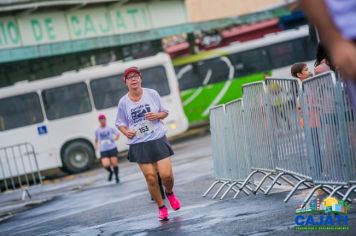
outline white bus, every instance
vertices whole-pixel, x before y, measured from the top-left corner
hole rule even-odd
[[[31,82],[21,82],[13,86],[0,89],[0,147],[8,146],[26,142],[31,143],[36,151],[40,170],[45,170],[60,167],[68,173],[76,173],[90,168],[95,159],[95,152],[93,147],[94,137],[94,131],[98,124],[97,118],[99,113],[104,113],[107,117],[109,125],[114,125],[119,99],[128,91],[122,80],[122,74],[127,67],[136,66],[142,70],[143,76],[143,87],[155,89],[162,97],[163,102],[170,111],[169,116],[164,120],[168,131],[167,136],[171,137],[185,132],[188,127],[188,122],[183,110],[175,72],[169,56],[163,52],[154,56],[128,62],[114,62],[107,65],[90,67],[76,72],[68,72],[59,76]],[[126,139],[123,134],[118,142],[119,151],[127,150]]]

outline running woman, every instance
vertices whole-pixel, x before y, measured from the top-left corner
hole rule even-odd
[[[137,67],[131,67],[125,70],[123,79],[128,88],[128,93],[121,98],[118,105],[118,112],[116,122],[117,127],[128,139],[129,150],[128,154],[129,162],[137,162],[146,180],[147,186],[150,193],[159,208],[159,220],[168,220],[168,210],[163,201],[158,183],[157,172],[159,173],[165,188],[165,192],[172,209],[177,211],[182,206],[180,201],[173,192],[174,179],[172,169],[171,157],[174,153],[166,137],[166,132],[162,120],[168,116],[168,110],[163,107],[160,95],[154,89],[142,88],[141,84],[142,80],[142,75]]]
[[[108,181],[112,181],[113,172],[115,175],[116,184],[120,182],[119,176],[118,157],[118,152],[115,141],[119,140],[119,133],[117,129],[113,127],[108,126],[107,123],[106,118],[104,114],[100,114],[98,118],[99,120],[100,126],[96,129],[95,134],[95,146],[96,150],[100,149],[101,159],[102,166],[109,172]],[[112,171],[111,165],[114,169]]]

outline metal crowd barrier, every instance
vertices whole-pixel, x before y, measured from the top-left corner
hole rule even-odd
[[[261,82],[257,82],[244,85],[243,88],[244,113],[244,117],[246,129],[246,138],[248,149],[248,154],[250,159],[252,171],[247,178],[246,182],[250,181],[256,174],[262,174],[263,176],[257,187],[252,191],[255,193],[259,190],[265,191],[262,186],[266,179],[271,178],[271,176],[274,172],[274,163],[271,142],[271,133],[269,129],[269,121],[267,118],[267,107],[264,84]]]
[[[346,200],[351,193],[355,188],[356,173],[355,162],[355,154],[356,148],[354,112],[346,95],[343,83],[335,77],[334,73],[324,73],[302,82],[303,94],[303,113],[305,117],[306,128],[307,146],[309,159],[313,181],[316,185],[310,192],[301,206],[305,206],[310,199],[317,190],[321,189],[328,193],[332,196],[336,194]],[[338,191],[342,189],[349,189],[345,195]]]
[[[213,189],[216,184],[222,184],[219,189],[217,193],[221,191],[225,185],[226,185],[230,182],[227,180],[227,176],[225,172],[226,168],[225,151],[224,142],[224,137],[225,107],[223,105],[212,108],[210,111],[210,129],[212,140],[212,152],[214,171],[215,182],[214,182],[203,195],[204,197]],[[215,194],[214,197],[215,198],[217,194]]]
[[[245,177],[244,172],[245,173],[249,170],[246,156],[245,155],[246,149],[244,137],[244,129],[242,117],[237,114],[242,113],[242,105],[240,100],[237,100],[225,105],[218,106],[211,109],[210,114],[211,133],[212,137],[214,172],[215,181],[213,183],[203,195],[205,197],[217,184],[221,184],[219,188],[213,196],[213,200],[227,185],[227,189],[219,199],[223,199],[226,195],[226,194],[232,190],[239,194],[240,190],[235,188],[235,186],[239,186]],[[245,194],[249,194],[246,190],[242,190]]]
[[[0,184],[1,192],[11,190],[22,189],[22,198],[23,200],[27,197],[31,198],[29,187],[32,186],[42,184],[42,177],[38,165],[35,151],[33,146],[29,143],[23,143],[15,145],[0,148]]]
[[[287,196],[284,201],[287,202],[290,198],[301,185],[308,187],[312,187],[312,180],[308,161],[304,130],[304,124],[300,104],[300,93],[301,93],[297,79],[284,79],[270,78],[266,80],[266,91],[268,99],[267,100],[270,114],[271,124],[270,128],[272,133],[273,146],[275,159],[275,168],[278,173],[271,184],[265,192],[265,194],[268,194],[278,179],[286,175],[297,181],[290,193]]]
[[[345,200],[349,200],[348,196],[356,190],[356,114],[350,104],[343,83],[336,79],[333,72],[328,72],[314,77],[303,82],[301,89],[297,80],[289,79],[276,79],[270,78],[263,82],[252,83],[243,86],[243,98],[212,109],[210,116],[214,166],[216,180],[204,195],[205,196],[218,183],[224,183],[213,197],[214,199],[225,186],[229,186],[220,199],[223,199],[231,189],[235,192],[235,199],[240,191],[256,193],[259,189],[267,195],[275,184],[281,179],[294,187],[285,199],[286,203],[299,187],[304,186],[308,188],[315,186],[301,205],[305,206],[317,189],[322,189],[331,196],[337,194]],[[259,182],[255,185],[253,179],[257,173],[263,175]],[[268,179],[273,180],[266,190],[261,187]],[[345,188],[347,193],[341,192]]]
[[[249,147],[248,147],[251,163],[251,172],[246,181],[258,174],[262,174],[263,176],[252,193],[256,193],[260,190],[267,194],[275,183],[279,184],[278,179],[282,179],[289,184],[294,185],[290,180],[279,174],[277,178],[273,178],[277,173],[276,171],[277,159],[275,147],[275,141],[273,135],[272,125],[273,121],[270,103],[266,91],[268,89],[263,82],[258,82],[252,83],[243,86],[244,114],[246,122],[245,124],[247,128],[246,134]],[[263,189],[262,186],[268,178],[273,181],[269,189]]]
[[[251,192],[254,190],[249,186],[254,184],[251,182],[247,182],[246,179],[249,173],[251,163],[248,157],[248,152],[246,138],[246,128],[243,115],[243,104],[242,99],[238,99],[226,104],[225,109],[226,123],[226,135],[227,139],[225,144],[228,151],[228,156],[232,160],[229,164],[229,168],[231,171],[231,176],[234,182],[230,185],[233,186],[237,185],[238,189],[235,193],[234,198],[242,191],[247,195],[249,191],[245,191],[244,186]],[[220,199],[223,199],[226,195],[232,188],[228,188],[225,192]]]
[[[356,190],[356,121],[356,113],[353,108],[352,110],[352,105],[350,100],[346,93],[345,89],[343,85],[341,85],[341,91],[343,96],[342,105],[345,111],[345,121],[342,128],[347,130],[347,135],[346,139],[347,143],[346,155],[348,156],[349,164],[350,162],[349,169],[349,174],[350,180],[348,186],[349,188],[345,194],[343,200],[346,200],[350,194]],[[339,190],[337,188],[341,188],[342,187],[340,187],[341,186],[337,187],[334,191]]]

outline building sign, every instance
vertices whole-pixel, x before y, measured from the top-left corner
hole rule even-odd
[[[45,13],[37,14],[21,15],[17,17],[0,17],[0,48],[7,48],[52,43],[61,41],[81,39],[97,37],[143,31],[166,26],[186,23],[187,19],[183,1],[170,1],[160,5],[154,2],[137,4],[125,5],[114,4],[108,7],[84,8],[84,9]]]

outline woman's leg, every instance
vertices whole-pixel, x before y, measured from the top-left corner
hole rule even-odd
[[[160,207],[164,206],[164,204],[160,191],[157,178],[157,171],[154,165],[149,163],[147,164],[139,164],[139,166],[146,180],[147,186],[150,193],[152,197],[155,201],[159,208]]]
[[[165,188],[166,193],[172,193],[173,191],[174,181],[172,167],[171,159],[169,157],[161,160],[156,163],[159,174],[161,178],[163,184]]]
[[[114,171],[115,177],[117,184],[119,181],[119,171],[118,162],[118,158],[116,156],[112,156],[110,159],[111,165],[112,166]]]
[[[181,208],[181,203],[179,199],[177,198],[173,192],[174,179],[173,175],[171,159],[168,157],[157,162],[157,168],[159,172],[159,174],[165,187],[165,191],[167,198],[168,199],[173,210],[177,210]]]
[[[108,181],[111,181],[112,179],[112,174],[113,174],[110,164],[110,158],[108,157],[104,157],[100,159],[102,160],[101,161],[102,165],[109,173]]]
[[[159,172],[157,172],[158,182],[161,194],[163,199],[165,199],[165,192],[163,187],[161,178],[159,174]]]
[[[158,170],[157,172],[158,184],[159,186],[161,195],[163,200],[165,199],[165,192],[162,184],[162,180],[161,179]],[[152,202],[154,200],[152,196],[151,197]],[[156,169],[158,168],[156,167],[158,166],[154,165]]]

